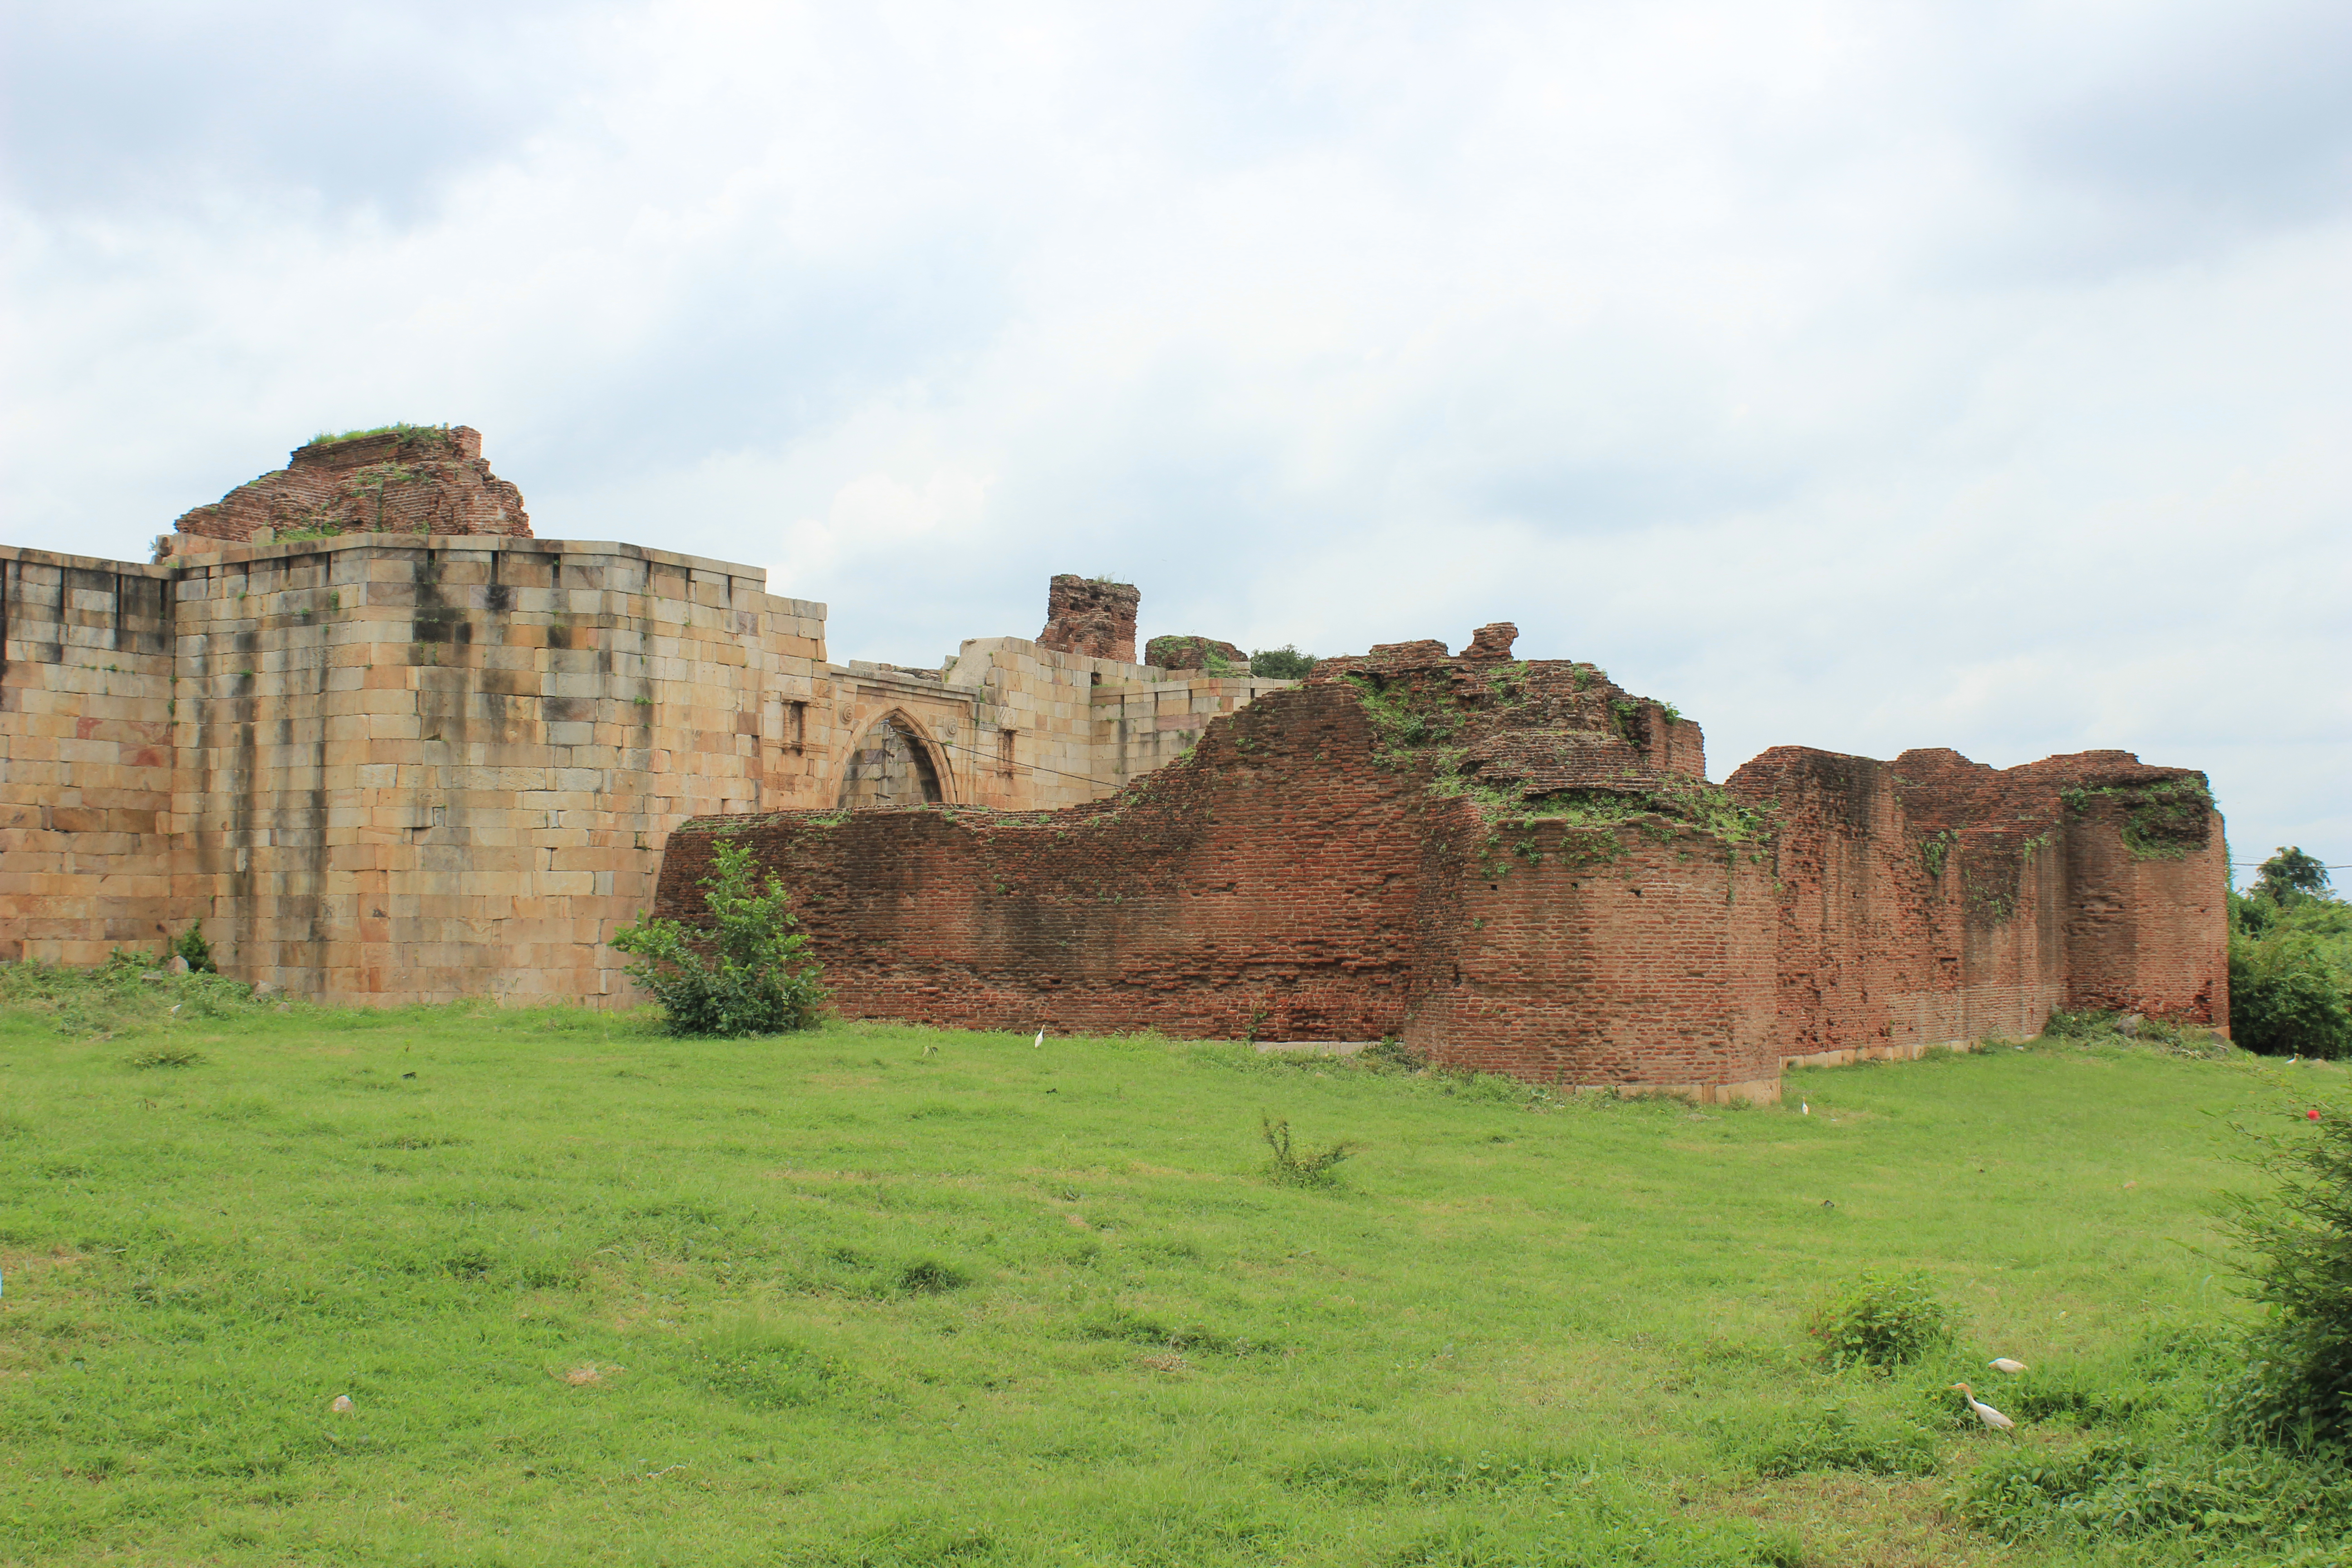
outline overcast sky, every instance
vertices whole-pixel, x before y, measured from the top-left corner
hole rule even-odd
[[[1051,572],[1121,574],[1141,585],[1145,635],[1176,630],[1330,653],[1516,620],[1523,656],[1586,658],[1701,721],[1717,777],[1775,742],[1877,754],[1945,744],[1997,765],[2100,746],[2211,772],[2242,861],[2287,842],[2352,863],[2352,5],[2326,3],[1381,4],[304,5],[17,0],[0,14],[5,351],[0,541],[137,559],[179,512],[274,466],[313,432],[399,420],[473,424],[545,536],[626,540],[766,565],[774,590],[830,603],[833,656],[934,663],[966,636],[1036,634]]]

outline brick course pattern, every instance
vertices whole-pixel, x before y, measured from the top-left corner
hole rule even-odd
[[[958,1026],[1077,1031],[1155,1027],[1184,1037],[1354,1040],[1392,1035],[1434,1061],[1551,1082],[1770,1100],[1784,1063],[1894,1056],[2038,1030],[2053,1005],[2119,1006],[2217,1026],[2227,1021],[2221,833],[2201,774],[2099,752],[1998,772],[1945,752],[1910,752],[1892,764],[1790,747],[1769,752],[1719,787],[1706,784],[1698,727],[1580,663],[1511,660],[1512,627],[1497,624],[1454,658],[1432,640],[1324,662],[1306,688],[1275,692],[1208,726],[1191,752],[1104,800],[1045,814],[921,807],[839,815],[792,812],[689,822],[670,837],[656,907],[692,920],[713,841],[740,834],[792,889],[843,1011]]]

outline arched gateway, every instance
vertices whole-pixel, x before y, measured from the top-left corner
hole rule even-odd
[[[946,799],[940,771],[929,744],[902,712],[893,711],[877,720],[862,736],[844,765],[838,805],[845,809],[941,803]]]

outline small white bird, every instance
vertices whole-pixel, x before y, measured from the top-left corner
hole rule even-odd
[[[1033,1048],[1041,1048],[1045,1032],[1041,1026],[1033,1044]]]
[[[1809,1102],[1801,1100],[1801,1110],[1802,1114],[1810,1116],[1810,1107]]]
[[[2011,1419],[1994,1408],[1976,1399],[1970,1385],[1965,1382],[1950,1385],[1953,1391],[1961,1392],[1969,1408],[1987,1427],[2005,1432],[2014,1433],[2014,1424]]]
[[[1988,1363],[1989,1367],[2005,1373],[2015,1374],[2028,1370],[2026,1363],[2006,1357],[1997,1357]]]

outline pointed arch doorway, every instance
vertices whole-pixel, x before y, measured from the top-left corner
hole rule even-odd
[[[838,805],[849,809],[942,803],[945,797],[940,770],[929,744],[903,713],[894,711],[882,717],[865,731],[845,763]]]

